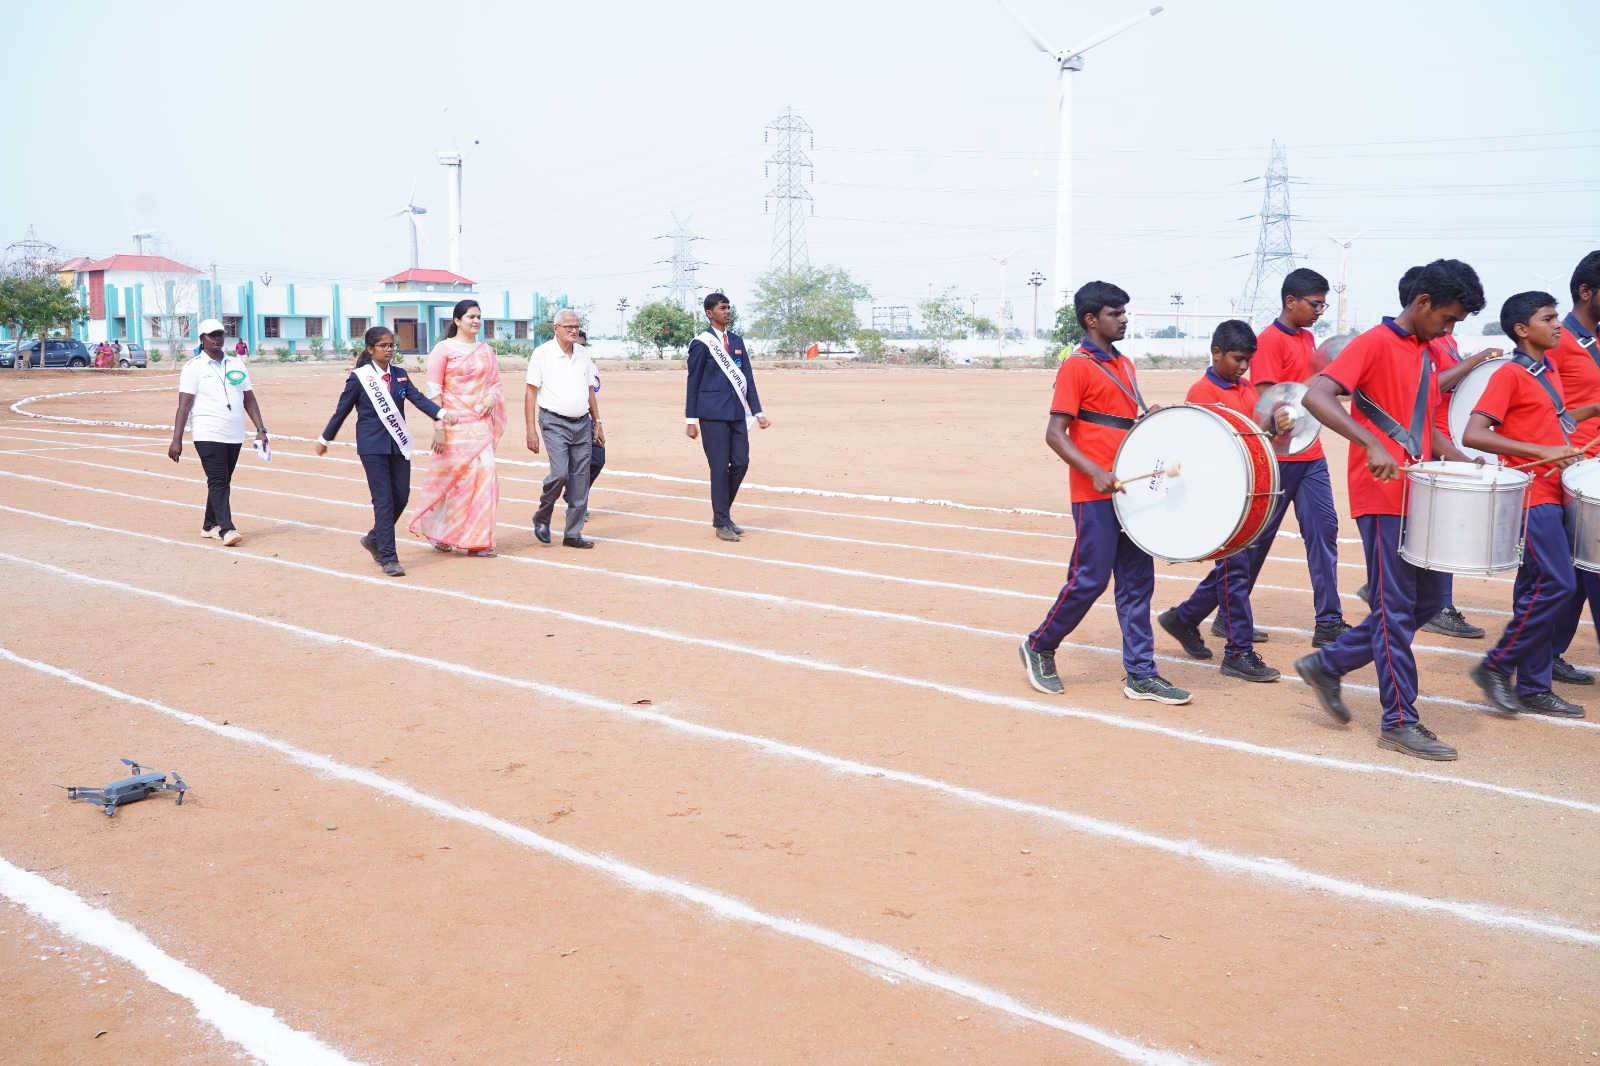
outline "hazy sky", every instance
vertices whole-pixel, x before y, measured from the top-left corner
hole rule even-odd
[[[167,253],[200,266],[216,260],[223,275],[366,285],[409,264],[404,219],[373,220],[403,205],[415,179],[433,246],[423,264],[445,266],[446,173],[432,155],[456,137],[483,141],[466,163],[463,272],[487,288],[571,293],[612,330],[619,296],[638,306],[667,281],[673,211],[692,218],[703,281],[742,299],[772,253],[763,126],[791,105],[815,127],[811,260],[850,269],[882,304],[909,303],[951,285],[992,315],[1000,278],[988,254],[1012,252],[1007,284],[1021,325],[1031,316],[1027,274],[1052,271],[1054,210],[1053,68],[991,0],[774,3],[272,3],[29,4],[0,0],[0,39],[7,42],[4,168],[0,168],[0,243],[20,239],[29,224],[68,253],[130,251],[129,226],[159,230]],[[1161,310],[1177,290],[1214,312],[1239,295],[1250,265],[1270,141],[1289,149],[1296,249],[1332,278],[1338,269],[1337,237],[1371,227],[1351,252],[1351,297],[1363,315],[1391,309],[1395,278],[1409,264],[1441,256],[1465,258],[1483,274],[1493,310],[1513,290],[1550,287],[1560,294],[1575,260],[1600,241],[1600,123],[1585,107],[1600,91],[1600,4],[1578,0],[1354,0],[1316,5],[1237,0],[1170,0],[1164,13],[1089,54],[1076,80],[1076,274],[1121,282],[1142,310]],[[1013,0],[1046,37],[1063,47],[1142,9],[1134,2]]]

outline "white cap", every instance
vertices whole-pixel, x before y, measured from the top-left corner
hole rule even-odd
[[[215,319],[206,319],[200,323],[198,334],[201,336],[214,332],[224,332],[225,328],[221,322]]]

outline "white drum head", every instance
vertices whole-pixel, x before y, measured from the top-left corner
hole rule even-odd
[[[1181,459],[1181,473],[1175,477],[1163,475],[1128,484],[1124,493],[1113,496],[1119,521],[1130,538],[1152,556],[1174,562],[1199,560],[1218,550],[1233,536],[1244,516],[1251,487],[1249,462],[1236,434],[1220,417],[1197,407],[1175,406],[1161,409],[1146,417],[1128,433],[1116,456],[1113,473],[1119,481],[1169,467],[1173,458]]]
[[[1466,488],[1474,485],[1489,486],[1523,486],[1532,479],[1529,473],[1498,466],[1491,461],[1480,467],[1473,463],[1439,460],[1414,465],[1410,477],[1413,482],[1424,481],[1429,473],[1445,475],[1438,483],[1446,488]]]
[[[1586,502],[1600,502],[1600,458],[1577,463],[1562,470],[1562,484],[1569,495]]]
[[[1450,436],[1459,448],[1470,457],[1483,457],[1490,464],[1499,462],[1500,456],[1466,447],[1461,441],[1473,410],[1484,393],[1493,374],[1501,368],[1511,363],[1510,357],[1499,357],[1486,361],[1472,370],[1450,395],[1448,411]]]

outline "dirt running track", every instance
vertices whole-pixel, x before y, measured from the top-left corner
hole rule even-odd
[[[1044,371],[769,371],[761,382],[774,428],[754,434],[752,474],[735,510],[750,534],[736,546],[712,538],[700,448],[682,435],[680,374],[609,371],[603,395],[611,446],[585,553],[537,544],[528,521],[543,469],[522,445],[520,390],[501,449],[500,559],[446,558],[403,536],[404,579],[385,579],[355,542],[372,520],[353,447],[311,455],[343,371],[261,367],[256,387],[278,447],[271,466],[242,457],[233,500],[246,541],[235,550],[198,538],[204,483],[192,450],[174,467],[163,450],[174,385],[169,372],[0,375],[3,799],[0,803],[0,1060],[10,1063],[238,1062],[484,1063],[1559,1063],[1600,1061],[1600,722],[1491,719],[1465,673],[1483,644],[1419,635],[1423,720],[1464,753],[1456,764],[1427,764],[1379,749],[1371,672],[1349,679],[1357,721],[1341,729],[1322,715],[1289,666],[1309,649],[1310,598],[1298,540],[1280,536],[1255,600],[1267,660],[1292,676],[1269,687],[1227,681],[1158,634],[1163,674],[1197,694],[1181,709],[1123,700],[1114,612],[1098,608],[1059,658],[1068,694],[1048,699],[1027,688],[1015,649],[1060,586],[1072,540],[1064,469],[1042,445],[1051,378]],[[181,809],[159,797],[107,817],[47,786],[110,781],[122,756],[183,775],[194,790]],[[1457,604],[1496,634],[1511,599],[1508,580],[1457,579]],[[1159,567],[1155,609],[1171,606],[1203,575],[1200,566]],[[1344,518],[1341,579],[1347,594],[1362,582],[1354,524]],[[1193,373],[1145,373],[1152,400],[1180,400]],[[1600,663],[1588,624],[1571,658]],[[1344,450],[1329,446],[1342,515]]]

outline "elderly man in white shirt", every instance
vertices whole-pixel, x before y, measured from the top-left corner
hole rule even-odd
[[[553,318],[555,337],[533,350],[528,369],[525,405],[527,448],[536,454],[541,452],[541,432],[550,467],[533,520],[536,538],[548,545],[551,541],[550,525],[556,500],[566,491],[567,505],[563,546],[588,549],[595,543],[582,536],[587,510],[592,443],[606,444],[596,395],[591,386],[597,372],[585,346],[578,343],[582,326],[577,312],[564,308]]]

